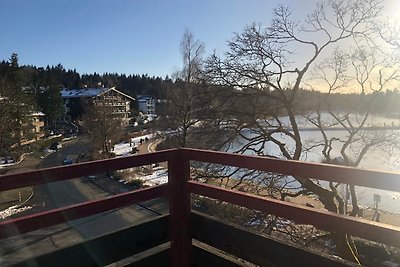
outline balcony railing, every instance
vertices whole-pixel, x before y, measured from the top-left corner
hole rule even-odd
[[[133,255],[138,255],[129,266],[241,266],[241,262],[238,258],[263,266],[270,264],[277,266],[353,266],[342,260],[313,253],[305,249],[301,249],[264,236],[258,235],[198,213],[191,210],[191,194],[197,194],[292,220],[297,223],[313,225],[320,229],[332,232],[343,233],[400,248],[400,228],[388,225],[308,207],[213,186],[190,180],[190,161],[195,161],[232,166],[299,177],[303,177],[400,192],[400,174],[344,167],[232,154],[190,149],[174,149],[141,155],[90,162],[23,173],[0,176],[0,191],[70,179],[100,173],[163,162],[168,162],[168,183],[153,187],[120,194],[105,199],[89,201],[73,205],[0,222],[0,239],[25,233],[72,220],[112,210],[159,197],[167,197],[169,201],[169,215],[159,217],[146,223],[91,240],[22,262],[19,266],[24,266],[33,262],[45,266],[57,262],[57,266],[100,266],[120,261]],[[97,247],[95,259],[86,251],[86,247]],[[223,253],[234,254],[235,258],[229,258]],[[210,247],[220,249],[214,252]],[[119,239],[118,245],[112,244]]]

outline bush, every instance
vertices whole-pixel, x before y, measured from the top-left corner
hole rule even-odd
[[[62,137],[56,137],[56,138],[40,140],[32,144],[33,149],[36,150],[42,151],[50,146],[53,142],[60,142],[62,141]]]
[[[362,261],[362,263],[368,266],[384,266],[381,262],[388,261],[389,261],[396,257],[395,256],[395,251],[390,251],[393,250],[398,250],[393,248],[392,248],[370,241],[363,240],[359,239],[355,239],[355,243],[357,247],[359,254],[363,257],[364,261]]]
[[[142,181],[144,180],[138,179],[132,179],[134,180],[130,180],[129,183],[132,186],[136,188],[140,188],[143,187],[144,182]]]

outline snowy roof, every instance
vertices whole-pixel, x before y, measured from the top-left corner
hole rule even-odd
[[[37,117],[44,116],[46,115],[42,112],[38,111],[39,112],[34,112],[30,114],[30,116]]]
[[[65,89],[61,90],[61,94],[62,98],[72,98],[89,97],[93,97],[97,96],[102,93],[110,89],[108,88],[86,88],[84,89]]]
[[[152,96],[142,95],[138,95],[138,102],[146,102],[153,99],[153,98]]]
[[[62,98],[75,98],[88,97],[88,98],[92,97],[96,97],[110,90],[116,91],[118,93],[132,100],[134,100],[134,98],[117,90],[113,87],[111,88],[94,88],[74,89],[65,89],[61,90],[61,94]]]
[[[134,100],[136,99],[122,92],[117,90],[113,87],[113,88],[106,89],[106,90],[100,93],[100,94],[104,94],[103,93],[109,90],[112,90],[126,97],[127,98],[132,99],[130,100]]]
[[[145,100],[149,99],[153,99],[153,97],[148,95],[137,95],[139,101],[141,99],[147,99]]]

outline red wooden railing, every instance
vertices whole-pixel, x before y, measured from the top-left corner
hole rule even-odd
[[[67,221],[84,217],[126,206],[143,201],[164,196],[169,198],[171,252],[170,256],[171,266],[189,266],[191,250],[190,217],[191,210],[190,193],[197,194],[225,201],[245,207],[273,214],[290,219],[299,223],[310,224],[329,231],[348,233],[352,235],[394,246],[400,247],[400,228],[384,224],[338,214],[272,199],[260,197],[244,193],[190,181],[190,161],[198,161],[226,165],[301,177],[311,178],[400,192],[400,173],[382,172],[345,167],[317,164],[241,155],[190,149],[174,149],[164,151],[121,158],[82,163],[68,166],[38,170],[31,172],[0,176],[0,190],[2,191],[25,186],[29,186],[74,178],[87,175],[167,161],[169,180],[168,184],[121,194],[106,199],[90,201],[14,219],[7,220],[0,222],[0,237],[2,238],[35,230]]]

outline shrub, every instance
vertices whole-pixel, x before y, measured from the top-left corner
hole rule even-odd
[[[138,179],[132,179],[134,180],[130,180],[129,183],[132,186],[136,188],[140,188],[143,187],[144,182],[142,181],[144,180]]]

